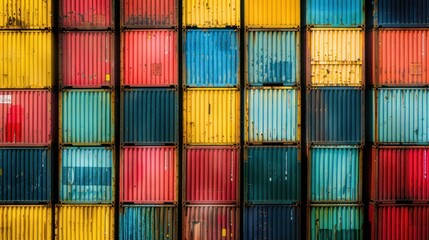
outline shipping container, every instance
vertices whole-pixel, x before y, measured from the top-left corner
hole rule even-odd
[[[308,25],[320,27],[326,26],[327,27],[357,27],[364,26],[365,22],[365,0],[307,0],[306,19],[307,26]]]
[[[187,147],[185,154],[185,176],[183,189],[184,201],[186,203],[234,203],[239,201],[240,166],[239,149],[238,147]]]
[[[60,26],[63,28],[72,29],[105,29],[113,27],[114,17],[114,5],[112,0],[90,0],[86,1],[64,0],[60,0],[59,3],[60,4],[59,15]]]
[[[427,27],[429,23],[429,5],[427,0],[414,0],[402,1],[380,0],[373,1],[374,7],[373,15],[374,21],[374,25],[378,27],[401,27],[405,28],[414,27]]]
[[[183,240],[196,240],[200,239],[209,240],[218,240],[225,239],[236,240],[240,239],[239,232],[240,234],[239,217],[239,208],[232,206],[225,206],[220,205],[216,206],[185,206],[183,212]]]
[[[60,202],[65,203],[111,203],[114,199],[114,188],[115,177],[114,154],[112,149],[103,147],[66,147],[61,149],[60,168]]]
[[[189,88],[184,90],[183,119],[183,129],[184,143],[192,145],[231,145],[238,144],[240,140],[240,90],[232,88],[225,89],[197,88]]]
[[[312,28],[308,31],[307,50],[308,48],[307,59],[307,84],[314,86],[363,86],[365,82],[364,75],[364,62],[365,58],[364,53],[364,31],[360,28],[345,28],[341,29],[325,28]]]
[[[177,186],[178,176],[178,172],[177,148],[173,146],[165,147],[125,147],[121,150],[120,173],[120,202],[145,203],[149,203],[160,204],[169,202],[172,203],[177,203],[178,185]]]
[[[307,93],[307,124],[308,142],[321,144],[325,143],[352,144],[358,144],[363,142],[364,118],[364,101],[363,97],[364,91],[357,89],[342,87],[344,88],[326,88],[310,89]]]
[[[1,31],[0,34],[0,88],[50,88],[52,85],[52,76],[53,40],[53,36],[51,32],[45,31],[29,31],[22,30],[18,31]],[[7,0],[11,2],[13,0]]]
[[[147,0],[143,1],[139,0],[121,0],[121,6],[122,26],[127,27],[143,27],[158,28],[177,27],[177,18],[178,4],[177,0]]]
[[[113,86],[115,82],[114,59],[114,35],[110,32],[62,32],[60,35],[60,82],[63,87],[71,86],[72,87],[87,87],[85,88],[108,86],[106,87]]]
[[[351,239],[356,240],[363,239],[363,230],[364,218],[363,209],[360,205],[344,204],[340,205],[326,204],[313,204],[309,206],[309,223],[307,231],[308,239]]]
[[[168,143],[173,144],[177,142],[178,138],[178,93],[176,89],[148,88],[143,89],[125,89],[122,94],[123,107],[122,112],[123,119],[122,124],[122,143],[143,144],[164,144]]]
[[[291,88],[267,87],[260,87],[258,88],[251,88],[246,91],[247,95],[246,104],[246,142],[251,143],[274,142],[278,143],[291,142],[298,142],[300,139],[300,91]]]
[[[357,146],[312,146],[309,150],[308,185],[308,197],[311,202],[334,202],[341,203],[362,202],[362,150]]]
[[[56,240],[85,240],[89,239],[94,240],[114,240],[115,225],[114,224],[114,207],[110,205],[56,205],[55,217],[57,222],[55,223],[56,229]]]
[[[1,219],[0,224],[0,239],[9,240],[18,240],[22,239],[29,240],[49,240],[53,239],[52,232],[52,209],[50,205],[0,205],[0,212]]]
[[[239,85],[239,37],[238,30],[228,29],[189,29],[185,31],[184,46],[184,68],[183,76],[186,86],[195,87],[230,87]]]
[[[52,27],[52,2],[44,0],[23,1],[11,0],[3,0],[0,4],[0,29],[48,29]]]
[[[52,129],[51,114],[51,92],[46,90],[0,90],[0,144],[4,146],[7,145],[18,145],[39,146],[46,146],[51,144],[51,133]]]
[[[60,140],[62,144],[85,145],[96,144],[94,145],[105,144],[109,144],[114,142],[114,93],[110,90],[63,90],[60,94]]]
[[[299,28],[300,24],[300,0],[273,0],[267,1],[249,0],[245,0],[245,22],[247,28]]]
[[[177,207],[168,205],[160,206],[161,205],[153,206],[123,205],[119,212],[119,223],[120,221],[119,236],[119,240],[147,240],[178,239],[178,216]]]
[[[0,202],[5,203],[51,202],[51,189],[52,185],[51,180],[51,150],[47,148],[0,148]]]
[[[178,32],[174,30],[136,30],[132,31],[124,31],[122,34],[122,71],[121,84],[127,86],[169,86],[178,84]]]
[[[246,55],[247,63],[245,66],[246,83],[251,86],[274,85],[283,85],[288,86],[299,85],[300,81],[300,32],[291,30],[277,30],[273,31],[263,30],[248,30],[246,33]]]
[[[240,26],[240,1],[234,0],[222,1],[224,0],[213,0],[209,1],[205,0],[183,0],[183,27],[191,26],[189,27],[210,28],[219,28],[236,26],[236,27]]]
[[[299,206],[289,205],[261,205],[257,206],[251,206],[245,207],[244,214],[244,239],[249,240],[274,239],[294,240],[301,239],[301,209]]]

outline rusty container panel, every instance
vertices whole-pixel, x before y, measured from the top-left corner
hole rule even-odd
[[[140,27],[163,28],[177,26],[178,6],[178,0],[147,0],[143,1],[139,0],[121,0],[121,4],[122,26],[127,27]]]
[[[223,239],[236,240],[240,239],[239,232],[240,232],[239,221],[239,208],[234,206],[224,206],[220,205],[216,206],[188,206],[183,207],[183,240],[219,240]]]
[[[63,87],[71,86],[72,87],[85,87],[89,88],[94,87],[113,86],[115,82],[114,75],[114,38],[113,33],[107,32],[62,32],[60,35],[60,82]]]
[[[63,28],[72,29],[104,29],[113,27],[114,5],[112,0],[87,0],[83,1],[69,0],[60,0],[59,2],[60,6],[59,13],[60,26]]]
[[[190,203],[234,203],[239,201],[239,184],[240,180],[239,169],[239,148],[235,147],[188,147],[186,150],[186,167],[184,191],[185,202]]]
[[[177,186],[178,173],[177,148],[173,146],[157,147],[150,146],[146,147],[123,147],[121,151],[120,174],[120,202],[130,202],[139,204],[144,203],[149,203],[160,204],[169,202],[172,203],[177,203],[178,185]]]
[[[186,26],[202,28],[223,28],[229,26],[240,26],[240,1],[236,0],[209,0],[211,1],[203,0],[183,0],[183,26],[186,27]]]
[[[133,31],[126,31],[122,33],[122,64],[123,68],[121,80],[121,85],[132,86],[163,86],[178,85],[178,32],[174,30],[135,30]]]
[[[25,1],[19,0],[3,0],[0,4],[0,29],[47,29],[52,27],[52,1],[40,0]]]
[[[306,18],[306,23],[309,25],[319,27],[325,26],[328,27],[362,27],[365,23],[365,0],[306,0],[307,5]]]
[[[267,1],[251,0],[245,0],[245,20],[247,28],[299,28],[300,24],[300,0],[271,0]]]
[[[46,90],[14,90],[12,91],[0,90],[0,145],[11,145],[46,146],[51,144],[51,133],[52,129],[51,114],[51,92]]]
[[[427,0],[413,0],[403,1],[381,0],[376,0],[372,2],[374,6],[373,14],[374,26],[384,28],[398,27],[405,28],[420,27],[427,28],[429,21],[429,5]]]

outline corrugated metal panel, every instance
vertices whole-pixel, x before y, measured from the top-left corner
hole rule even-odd
[[[422,144],[429,143],[429,93],[428,89],[378,89],[378,96],[376,101],[377,107],[376,115],[377,115],[378,142],[389,143],[415,144],[416,143]]]
[[[238,86],[239,78],[239,38],[238,31],[221,29],[211,30],[207,29],[203,30],[192,29],[186,31],[184,51],[185,60],[184,77],[186,86],[211,87],[223,87]]]
[[[239,170],[239,149],[236,147],[188,147],[186,150],[186,183],[184,191],[185,201],[192,203],[233,203],[238,201],[239,197],[239,183],[240,179]]]
[[[0,4],[0,28],[7,29],[17,28],[26,29],[32,28],[33,29],[43,29],[52,27],[52,5],[51,1],[39,0],[27,1],[7,0],[3,0]]]
[[[342,146],[328,147],[316,146],[311,148],[310,147],[309,162],[309,183],[310,187],[308,188],[310,201],[315,202],[358,202],[362,201],[362,194],[361,190],[362,180],[362,172],[361,151],[358,147],[348,146]]]
[[[177,202],[177,178],[178,180],[177,169],[178,165],[176,147],[124,147],[121,154],[120,187],[120,202],[146,203],[154,203]]]
[[[183,26],[192,26],[204,28],[220,28],[228,26],[240,26],[240,1],[234,0],[209,0],[211,1],[203,0],[183,0]]]
[[[358,89],[344,88],[327,88],[323,89],[311,89],[308,93],[307,122],[308,136],[308,141],[315,143],[324,143],[328,142],[332,143],[357,144],[363,142],[363,119],[363,91]]]
[[[262,203],[265,204],[290,203],[298,202],[301,198],[301,159],[299,154],[300,150],[296,147],[247,147],[244,162],[244,184],[245,190],[244,199],[248,202],[256,204]]]
[[[363,225],[364,219],[363,208],[357,205],[312,205],[310,208],[310,220],[307,232],[309,231],[310,239],[363,239]]]
[[[247,125],[246,132],[246,142],[295,142],[300,140],[300,91],[288,88],[277,88],[256,88],[248,89],[247,93],[246,116],[246,121]]]
[[[319,29],[313,28],[309,30],[308,42],[309,54],[307,54],[308,68],[308,83],[314,86],[331,86],[335,85],[342,86],[360,86],[364,84],[364,31],[359,28],[333,29]]]
[[[61,63],[60,67],[61,77],[60,81],[62,86],[87,87],[113,86],[115,81],[114,76],[114,43],[113,34],[108,32],[62,32],[60,35],[60,57]]]
[[[51,153],[50,149],[44,148],[16,148],[12,149],[0,148],[0,202],[4,202],[8,203],[13,202],[49,202],[51,199]]]
[[[380,0],[374,0],[374,24],[380,27],[426,27],[429,23],[429,5],[427,0],[414,0],[402,1]]]
[[[138,0],[122,0],[121,5],[122,25],[130,27],[166,27],[177,26],[177,0],[148,0],[144,1]]]
[[[183,216],[184,216],[183,225],[183,240],[196,240],[200,239],[209,240],[215,240],[225,239],[236,240],[240,239],[239,232],[239,208],[231,206],[185,206]]]
[[[0,214],[1,218],[0,225],[0,239],[10,239],[16,240],[20,239],[31,240],[39,240],[44,239],[48,240],[53,239],[52,236],[51,226],[52,222],[52,210],[51,206],[47,205],[2,205],[0,208]]]
[[[301,239],[301,212],[299,207],[293,206],[286,206],[276,205],[266,206],[257,206],[245,207],[244,214],[244,239],[249,240],[274,239]]]
[[[123,93],[123,121],[122,126],[123,132],[122,139],[124,143],[135,143],[152,144],[156,143],[160,144],[177,142],[178,112],[178,92],[174,89],[147,88],[145,89],[126,89]]]
[[[52,49],[52,33],[45,31],[0,31],[0,59],[0,88],[47,88],[52,86],[52,58],[53,54]]]
[[[363,26],[365,23],[365,0],[307,0],[306,23],[309,25],[318,26],[341,27],[354,27]]]
[[[120,230],[119,239],[124,240],[145,240],[149,239],[153,240],[170,239],[178,239],[178,218],[177,207],[171,206],[145,206],[125,205],[120,210],[119,217],[120,225],[119,232]]]
[[[240,139],[240,104],[239,91],[236,89],[213,89],[207,88],[205,89],[187,88],[184,93],[183,119],[184,123],[184,128],[183,132],[185,144],[202,145],[225,145],[238,144]]]
[[[60,11],[59,15],[61,27],[66,28],[76,28],[87,29],[104,28],[113,27],[113,9],[114,9],[112,0],[89,0],[85,1],[65,0],[60,1]]]
[[[295,85],[299,84],[300,78],[300,33],[297,31],[248,31],[246,36],[247,46],[246,82],[250,85]]]
[[[66,147],[61,150],[61,156],[60,169],[61,173],[60,178],[60,202],[73,202],[88,203],[92,202],[101,203],[109,203],[113,201],[114,197],[114,181],[115,175],[113,151],[110,149],[102,147]]]
[[[60,95],[60,139],[63,144],[111,144],[114,140],[114,107],[113,105],[114,93],[109,90],[63,90]]]
[[[125,31],[122,36],[123,41],[122,52],[123,58],[122,62],[123,70],[121,81],[122,85],[137,86],[161,86],[178,85],[178,32],[174,30],[139,30],[137,31]]]
[[[249,0],[245,0],[245,6],[246,10],[245,14],[246,20],[246,27],[253,28],[298,28],[300,25],[300,0],[273,0],[267,1]]]
[[[51,92],[42,90],[28,90],[8,91],[0,90],[0,143],[3,145],[30,145],[34,146],[41,145],[51,145],[51,130],[52,126],[51,117]]]
[[[94,240],[114,240],[114,233],[115,229],[114,222],[114,207],[107,205],[58,205],[56,208],[56,240],[85,240],[89,239]]]

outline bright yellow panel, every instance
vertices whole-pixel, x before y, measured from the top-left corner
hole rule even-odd
[[[238,26],[240,25],[240,0],[183,0],[183,26],[208,27],[206,28],[213,27]]]
[[[0,28],[7,29],[15,28],[26,29],[40,29],[51,28],[52,24],[52,0],[3,0],[0,3]]]
[[[245,0],[246,21],[245,23],[247,27],[252,28],[298,28],[300,25],[300,0]]]

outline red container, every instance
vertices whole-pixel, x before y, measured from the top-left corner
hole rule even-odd
[[[238,201],[239,193],[239,149],[236,147],[190,147],[186,149],[186,186],[184,189],[185,202],[192,203],[233,203]]]
[[[145,203],[156,203],[177,202],[177,158],[176,147],[124,147],[121,152],[120,175],[120,202]]]
[[[168,27],[177,26],[177,0],[144,0],[146,1],[138,0],[122,0],[122,15],[123,17],[122,22],[123,26],[132,27],[150,27],[154,28],[159,27]]]
[[[0,145],[13,145],[46,146],[51,144],[51,92],[42,90],[18,90],[10,91],[0,90]]]
[[[185,206],[183,214],[183,222],[184,226],[183,239],[188,240],[197,240],[202,239],[206,240],[239,239],[239,209],[232,206]]]
[[[401,148],[395,147],[372,148],[371,169],[371,186],[370,197],[372,201],[391,202],[402,201],[429,202],[429,181],[428,177],[429,169],[428,163],[429,159],[429,147],[415,147],[409,148],[403,147]]]
[[[177,31],[173,30],[141,30],[137,31],[125,31],[123,34],[122,66],[123,64],[122,85],[131,86],[166,86],[177,85],[178,81]]]
[[[113,86],[115,81],[114,80],[114,37],[112,33],[106,32],[66,32],[61,33],[60,52],[61,56],[60,79],[62,86],[83,87],[90,87]]]
[[[87,0],[83,1],[69,0],[60,0],[60,21],[61,27],[65,28],[82,29],[96,29],[113,27],[113,0]]]

